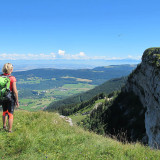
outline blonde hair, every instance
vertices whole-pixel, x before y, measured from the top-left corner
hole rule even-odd
[[[2,71],[4,73],[9,74],[13,68],[13,65],[11,63],[8,63],[4,64]]]

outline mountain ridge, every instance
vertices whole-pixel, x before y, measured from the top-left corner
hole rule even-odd
[[[59,69],[57,68],[64,69],[88,69],[92,69],[98,66],[116,65],[117,64],[121,65],[126,64],[136,64],[140,63],[140,60],[129,59],[115,60],[79,60],[58,60],[58,58],[55,62],[55,60],[0,60],[0,68],[2,68],[4,64],[9,62],[13,64],[15,72],[16,71],[22,71],[34,69],[43,68],[54,68]]]

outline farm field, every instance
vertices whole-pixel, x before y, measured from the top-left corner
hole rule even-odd
[[[56,88],[52,89],[42,90],[32,90],[33,96],[28,98],[19,98],[20,105],[20,109],[32,111],[42,110],[47,107],[47,105],[54,101],[57,101],[69,96],[74,95],[79,93],[84,92],[95,87],[95,85],[86,84],[82,83],[77,83],[79,84],[66,84],[61,87]],[[34,82],[37,83],[37,82],[38,81]]]

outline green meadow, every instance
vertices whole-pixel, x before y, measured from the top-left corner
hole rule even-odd
[[[42,160],[46,159],[51,160],[160,160],[160,151],[151,149],[147,146],[144,146],[138,143],[131,144],[127,143],[123,144],[114,139],[107,137],[101,136],[91,132],[83,130],[83,129],[75,125],[71,126],[63,119],[59,117],[58,113],[50,113],[41,111],[35,112],[22,111],[16,110],[14,116],[14,120],[13,133],[9,133],[2,129],[1,128],[0,135],[0,159],[11,160]],[[2,121],[0,121],[0,125],[2,126]]]
[[[30,95],[26,98],[21,97],[19,98],[20,106],[21,109],[32,111],[42,110],[48,106],[51,102],[57,101],[65,98],[66,97],[80,93],[87,91],[90,89],[94,88],[94,85],[87,84],[83,83],[80,83],[76,84],[66,84],[61,87],[53,88],[55,89],[37,90],[33,90],[34,94],[35,95],[31,96]],[[36,81],[35,83],[37,83]]]

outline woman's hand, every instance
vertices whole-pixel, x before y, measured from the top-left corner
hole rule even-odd
[[[20,107],[19,106],[19,102],[17,100],[16,102],[16,108]]]
[[[15,96],[16,102],[16,108],[20,107],[19,106],[18,97],[18,93],[16,85],[16,82],[13,82],[13,92]]]

